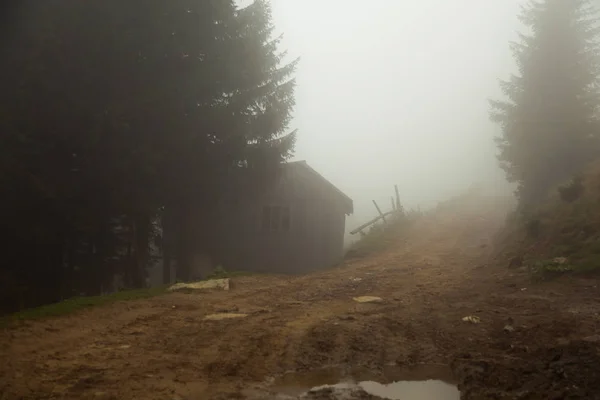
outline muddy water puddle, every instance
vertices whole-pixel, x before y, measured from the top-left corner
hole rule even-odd
[[[330,368],[301,373],[289,373],[274,382],[272,388],[279,393],[290,396],[301,396],[309,392],[313,393],[323,390],[330,390],[341,393],[350,389],[360,389],[370,395],[392,400],[400,399],[405,400],[460,400],[460,393],[455,384],[452,373],[448,367],[436,366],[420,366],[416,368],[407,369],[389,366],[377,372],[362,369]],[[339,398],[347,398],[341,394]]]

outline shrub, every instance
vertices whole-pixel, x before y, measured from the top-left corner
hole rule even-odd
[[[584,186],[582,182],[582,177],[575,177],[571,182],[566,185],[560,186],[558,189],[559,194],[561,199],[567,203],[571,203],[580,198],[584,191]]]
[[[346,259],[357,258],[361,258],[384,251],[399,241],[397,240],[407,233],[414,222],[425,214],[420,210],[410,210],[398,213],[388,218],[388,223],[377,223],[371,226],[367,233],[362,235],[360,239],[351,245],[345,256]]]
[[[575,270],[574,266],[569,263],[565,260],[558,258],[551,260],[539,261],[530,266],[529,270],[533,278],[537,280],[547,280],[566,273],[571,272]]]
[[[528,236],[535,238],[539,237],[539,236],[541,232],[541,220],[538,218],[534,218],[529,220],[528,220],[525,225],[526,231]]]

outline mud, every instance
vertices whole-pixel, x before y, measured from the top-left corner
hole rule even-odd
[[[600,399],[600,358],[597,344],[583,341],[575,341],[565,345],[548,348],[540,348],[526,355],[508,355],[502,359],[475,358],[468,355],[456,359],[453,366],[461,381],[462,396],[463,400],[492,398],[496,399]]]
[[[298,374],[329,366],[367,369],[375,382],[385,382],[386,368],[392,365],[405,370],[423,365],[439,365],[452,370],[464,399],[600,399],[599,359],[597,333],[600,327],[600,298],[597,280],[563,277],[551,282],[532,283],[523,267],[508,269],[507,264],[490,258],[491,239],[505,218],[495,204],[478,201],[460,209],[448,208],[419,222],[407,240],[402,239],[388,252],[348,263],[338,268],[301,277],[243,277],[235,279],[231,290],[211,293],[173,293],[159,297],[87,310],[75,315],[29,323],[0,332],[0,399],[5,400],[36,399],[138,399],[158,400],[295,398],[273,390],[273,381],[289,372]],[[347,393],[324,391],[309,394],[314,399],[377,399],[355,387]],[[247,317],[207,321],[207,315],[234,312]],[[381,302],[360,304],[352,299],[361,296],[381,297]],[[477,316],[480,323],[463,322],[464,316]]]

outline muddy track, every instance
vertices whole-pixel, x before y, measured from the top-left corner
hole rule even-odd
[[[302,277],[247,277],[235,279],[232,291],[188,294],[177,293],[140,301],[120,303],[66,317],[32,323],[0,333],[0,399],[185,399],[244,398],[250,389],[267,392],[265,381],[289,371],[307,371],[328,366],[364,367],[376,375],[390,364],[406,367],[428,364],[452,366],[465,399],[496,398],[517,399],[600,398],[600,380],[595,366],[599,365],[597,332],[600,327],[600,291],[597,281],[568,279],[533,285],[524,271],[508,269],[489,258],[490,239],[502,222],[504,214],[486,204],[464,210],[437,214],[419,223],[407,240],[399,240],[391,251],[369,258],[349,262],[339,268]],[[202,319],[211,312],[235,312],[249,314],[243,319],[208,321]],[[383,303],[359,304],[351,299],[360,295],[381,296]],[[479,325],[461,321],[468,314],[481,318]],[[503,329],[509,324],[513,331]]]

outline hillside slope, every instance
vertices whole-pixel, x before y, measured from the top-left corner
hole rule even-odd
[[[538,274],[540,278],[550,278],[565,273],[588,274],[600,269],[600,161],[589,166],[581,176],[571,182],[560,186],[549,194],[546,202],[526,214],[513,213],[509,218],[497,241],[498,254],[506,259],[510,259],[513,267],[525,266],[534,274]]]

